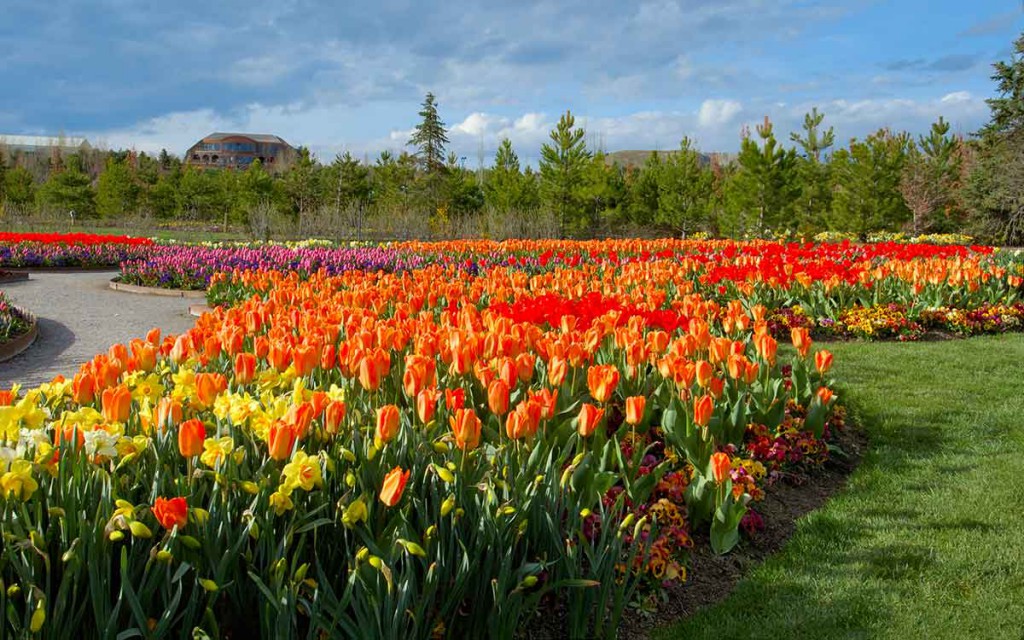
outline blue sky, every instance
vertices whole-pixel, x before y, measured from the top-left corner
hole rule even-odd
[[[718,0],[646,0],[479,1],[385,0],[364,3],[311,0],[0,0],[0,134],[75,134],[102,145],[181,153],[198,138],[215,130],[274,133],[311,148],[324,160],[344,150],[372,158],[385,149],[402,149],[426,91],[435,92],[455,150],[470,167],[491,156],[501,137],[510,137],[523,159],[533,159],[561,113],[570,108],[587,130],[592,144],[609,150],[671,148],[686,134],[706,150],[735,151],[743,128],[770,116],[784,137],[812,106],[819,106],[841,141],[887,126],[921,133],[941,113],[961,132],[973,131],[988,118],[984,99],[992,96],[991,62],[1009,57],[1013,40],[1024,30],[1022,0]]]

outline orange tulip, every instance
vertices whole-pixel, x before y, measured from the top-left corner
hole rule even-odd
[[[149,330],[146,336],[146,341],[154,346],[159,346],[161,341],[161,330],[158,328],[153,328]]]
[[[297,434],[291,426],[281,421],[278,421],[270,426],[267,437],[268,451],[271,458],[278,461],[287,460],[291,455],[291,453],[297,439]]]
[[[823,375],[829,371],[833,363],[833,354],[826,350],[821,350],[815,353],[815,362],[818,372]]]
[[[711,462],[713,474],[715,482],[720,484],[730,477],[731,462],[728,455],[722,452],[716,452],[711,457]]]
[[[465,399],[465,390],[461,388],[454,389],[446,389],[445,392],[446,408],[450,411],[455,411],[464,407]]]
[[[320,354],[316,348],[310,345],[300,345],[292,349],[292,365],[295,371],[296,376],[301,377],[307,376],[315,369],[319,362],[320,358]]]
[[[774,364],[777,350],[777,344],[776,340],[766,333],[758,336],[755,340],[755,347],[759,355],[770,364]]]
[[[283,420],[291,426],[297,438],[301,439],[305,437],[307,433],[315,414],[315,409],[311,402],[304,402],[297,405],[292,405],[284,415]]]
[[[712,365],[708,361],[700,360],[695,365],[695,375],[698,385],[702,388],[707,388],[714,374]]]
[[[817,396],[823,405],[827,405],[833,399],[834,395],[833,391],[826,387],[820,387],[817,392]]]
[[[188,334],[182,334],[175,339],[171,350],[169,356],[174,363],[179,364],[185,361],[192,355],[193,349],[193,344]]]
[[[255,354],[242,352],[236,355],[234,365],[234,378],[236,383],[240,385],[244,385],[248,384],[253,380],[257,361]]]
[[[755,363],[748,362],[746,365],[746,369],[744,373],[743,379],[746,384],[752,384],[757,379],[759,372],[759,365]]]
[[[376,438],[382,443],[387,443],[396,437],[400,430],[400,416],[398,406],[391,404],[378,408],[377,414]]]
[[[727,363],[728,374],[732,379],[737,380],[741,379],[744,375],[747,361],[744,355],[734,354],[729,356]]]
[[[812,343],[808,329],[804,327],[793,327],[791,330],[791,338],[793,346],[796,348],[801,357],[806,357]]]
[[[288,345],[277,342],[273,342],[269,346],[267,354],[267,360],[271,367],[280,372],[285,371],[288,367],[292,360],[291,350]]]
[[[93,376],[87,372],[80,372],[74,376],[72,383],[72,397],[74,401],[80,405],[91,404],[95,398],[95,384]]]
[[[181,402],[169,396],[164,396],[158,401],[156,409],[156,427],[162,434],[166,429],[175,427],[180,424],[183,418],[183,408]]]
[[[505,415],[508,411],[510,394],[509,388],[504,380],[497,378],[491,382],[487,389],[487,396],[489,409],[496,415],[501,416]]]
[[[594,433],[598,426],[604,415],[604,409],[598,407],[590,404],[583,404],[578,417],[578,433],[583,437],[589,437]]]
[[[416,395],[416,405],[417,415],[419,419],[423,424],[427,424],[432,420],[436,410],[438,401],[442,394],[435,388],[429,388],[423,389]]]
[[[714,411],[714,401],[711,395],[703,395],[695,401],[694,410],[694,423],[702,427],[707,426]]]
[[[533,376],[535,371],[536,359],[534,355],[529,353],[522,353],[515,357],[516,370],[519,381],[525,383],[529,383]]]
[[[403,472],[401,468],[397,466],[387,473],[384,479],[379,496],[380,500],[388,507],[393,507],[398,503],[403,493],[410,474],[409,469]]]
[[[195,418],[184,422],[178,428],[178,438],[179,450],[182,456],[186,458],[190,458],[201,454],[204,450],[203,444],[206,437],[206,431],[204,423],[199,419]]]
[[[481,437],[481,423],[479,418],[472,409],[458,409],[449,419],[450,424],[458,447],[464,450],[473,449],[479,445]]]
[[[632,396],[625,399],[625,410],[626,414],[625,421],[631,425],[637,425],[642,422],[645,410],[646,400],[646,396]]]
[[[552,356],[548,363],[548,382],[553,387],[560,387],[566,377],[568,368],[568,364],[564,357]]]
[[[199,373],[195,375],[196,395],[195,399],[200,408],[209,408],[213,406],[217,396],[225,390],[227,386],[227,380],[222,374],[216,373]]]
[[[720,378],[714,377],[710,381],[708,389],[713,398],[716,400],[720,399],[724,391],[724,380]]]
[[[535,401],[531,399],[518,404],[515,410],[509,413],[506,423],[506,432],[509,438],[513,440],[534,435],[538,429],[542,413],[542,407]]]
[[[531,400],[535,401],[541,409],[541,415],[542,419],[548,420],[554,417],[558,398],[558,389],[552,390],[545,388],[538,392],[531,394]]]
[[[157,353],[155,345],[134,338],[130,344],[133,358],[137,369],[144,371],[152,371],[156,365]]]
[[[124,384],[116,387],[112,387],[104,390],[102,394],[102,412],[104,420],[108,422],[125,422],[129,417],[132,399],[130,390]]]
[[[596,365],[589,368],[587,372],[587,378],[588,388],[592,397],[599,403],[604,403],[608,401],[616,388],[619,381],[620,375],[618,369],[613,365]]]
[[[322,350],[320,358],[320,366],[323,370],[328,371],[334,368],[337,360],[337,350],[335,344],[328,344]]]
[[[415,398],[421,390],[434,383],[431,374],[434,367],[433,360],[420,355],[414,354],[406,357],[406,368],[403,377],[403,388],[408,398]]]
[[[382,372],[379,365],[379,361],[367,354],[362,359],[359,363],[358,378],[361,386],[368,391],[375,391],[379,388],[382,376]]]
[[[339,434],[346,412],[346,404],[340,400],[335,400],[326,405],[324,412],[324,427],[326,432],[332,435]]]
[[[181,530],[187,523],[187,513],[188,509],[186,500],[182,497],[177,497],[169,499],[165,499],[157,496],[151,510],[159,524],[166,529],[171,530],[176,526]]]

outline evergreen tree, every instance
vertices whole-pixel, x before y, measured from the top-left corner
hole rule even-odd
[[[827,152],[834,144],[835,138],[833,128],[822,131],[821,126],[825,116],[815,108],[805,116],[803,124],[803,136],[796,132],[791,133],[790,139],[798,145],[802,152],[797,161],[797,171],[799,194],[794,207],[797,230],[801,232],[811,232],[824,228],[831,206],[831,189],[830,166]]]
[[[703,165],[700,153],[693,147],[690,138],[684,137],[677,152],[667,157],[661,167],[660,178],[658,182],[658,205],[655,221],[670,228],[682,237],[697,230],[708,230],[710,221],[714,179],[711,169]]]
[[[226,207],[222,184],[214,172],[203,171],[191,165],[186,164],[177,183],[176,198],[176,216],[190,221],[216,219],[217,214],[225,211]],[[215,172],[226,174],[230,178],[230,172]]]
[[[912,229],[913,233],[954,231],[963,223],[963,217],[958,196],[963,157],[961,140],[949,133],[950,125],[941,117],[932,126],[928,136],[919,136],[918,146],[910,145],[907,160],[901,177],[900,188],[906,204],[912,214]]]
[[[11,212],[25,213],[36,200],[36,184],[30,171],[20,165],[6,171],[4,178],[5,209]]]
[[[776,141],[770,120],[765,116],[764,123],[756,129],[761,142],[760,146],[748,135],[744,136],[737,160],[738,168],[727,186],[727,196],[733,234],[745,235],[752,232],[761,237],[772,231],[791,231],[795,229],[792,211],[799,192],[795,177],[796,153],[791,149],[783,149]]]
[[[504,213],[523,209],[526,187],[526,179],[521,169],[519,159],[509,139],[505,138],[501,142],[496,153],[494,165],[488,174],[484,189],[486,203],[497,211]]]
[[[660,192],[662,179],[662,164],[658,151],[652,151],[642,167],[629,169],[625,176],[629,194],[626,209],[626,217],[630,223],[640,226],[649,226],[654,224],[657,220],[659,208]]]
[[[852,140],[848,149],[840,149],[834,154],[832,165],[834,184],[833,210],[830,225],[832,229],[857,233],[862,236],[875,231],[895,231],[910,221],[912,216],[903,199],[900,187],[902,172],[908,157],[911,138],[907,133],[895,134],[883,129],[867,137],[864,141]]]
[[[48,208],[63,214],[74,212],[75,219],[93,218],[96,214],[95,194],[88,175],[82,171],[81,159],[76,153],[53,164],[59,168],[52,172],[47,180],[37,192],[37,201],[41,207]]]
[[[593,155],[586,149],[585,132],[582,128],[575,128],[575,119],[568,110],[560,119],[556,128],[550,133],[551,143],[542,145],[540,164],[540,191],[542,202],[554,212],[559,223],[560,236],[564,237],[581,233],[587,228],[589,222],[583,205],[585,173]]]
[[[302,146],[298,151],[297,158],[289,167],[283,178],[283,188],[288,200],[292,214],[296,217],[301,230],[308,216],[320,206],[319,190],[319,181],[320,177],[319,166],[313,159],[308,148]]]
[[[462,218],[479,213],[484,205],[484,193],[477,181],[475,173],[460,166],[454,154],[450,154],[444,185],[444,201],[449,215]]]
[[[139,204],[140,188],[127,158],[120,158],[116,156],[110,156],[107,161],[105,169],[99,176],[96,197],[97,210],[100,217],[112,219],[122,219],[137,212]]]
[[[7,160],[5,150],[2,145],[0,148],[0,213],[3,213],[3,206],[6,199],[6,182],[5,178],[7,171]]]
[[[439,117],[434,95],[428,92],[418,114],[422,119],[415,129],[407,144],[417,148],[417,157],[424,171],[429,175],[443,172],[445,168],[446,153],[445,146],[449,142],[444,122]]]
[[[1008,62],[996,62],[992,79],[997,82],[998,97],[987,100],[990,110],[990,122],[979,131],[976,145],[976,161],[970,172],[963,196],[971,209],[977,231],[998,243],[1012,245],[1024,244],[1024,32],[1014,42],[1014,50]]]

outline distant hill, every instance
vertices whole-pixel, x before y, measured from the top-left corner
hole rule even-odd
[[[606,157],[607,164],[617,164],[624,167],[640,167],[644,165],[653,150],[624,150],[608,153]],[[733,153],[716,152],[702,153],[701,158],[703,164],[711,164],[713,157],[721,164],[728,164],[734,161],[737,154]],[[675,154],[677,150],[660,150],[656,152],[661,160]]]

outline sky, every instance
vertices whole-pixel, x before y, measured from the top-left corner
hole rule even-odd
[[[560,0],[475,1],[393,0],[338,2],[315,0],[0,0],[0,134],[84,135],[96,146],[182,153],[198,139],[216,130],[275,134],[310,149],[324,162],[345,151],[373,160],[381,151],[404,149],[426,92],[434,93],[454,151],[469,168],[488,163],[502,137],[510,138],[523,161],[534,162],[560,115],[570,109],[595,149],[674,149],[685,134],[705,151],[737,151],[742,131],[770,116],[781,138],[799,127],[805,113],[817,105],[841,144],[885,126],[922,134],[940,114],[965,135],[977,129],[989,117],[985,99],[994,95],[991,63],[1010,58],[1013,42],[1024,30],[1024,0]]]

